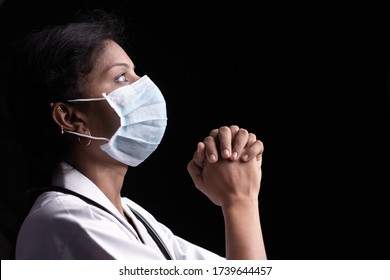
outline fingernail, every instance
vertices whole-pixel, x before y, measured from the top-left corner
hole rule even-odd
[[[238,155],[239,157],[238,152],[234,152],[233,155],[233,159],[238,159]]]
[[[247,161],[249,156],[248,154],[244,154],[242,157],[243,162],[244,161]]]
[[[215,162],[214,161],[216,160],[216,156],[214,154],[210,154],[209,157],[209,161]]]
[[[223,156],[225,157],[229,157],[230,156],[230,152],[229,149],[224,149],[223,152]]]

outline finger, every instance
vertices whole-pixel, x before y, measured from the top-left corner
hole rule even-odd
[[[235,136],[239,130],[240,129],[239,126],[235,125],[232,125],[229,127],[231,131],[233,137],[235,137]]]
[[[211,129],[210,136],[211,136],[215,138],[217,137],[219,129],[213,129],[212,131]]]
[[[262,155],[264,151],[264,147],[263,143],[259,140],[256,140],[253,144],[249,145],[245,148],[245,151],[241,158],[244,161],[248,161],[255,157],[259,161],[263,160],[262,159]]]
[[[204,164],[204,161],[206,157],[205,152],[205,144],[203,142],[199,142],[197,146],[197,150],[195,152],[193,157],[194,163],[198,165],[199,167],[203,168]]]
[[[242,128],[240,128],[235,135],[232,146],[233,146],[233,148],[231,158],[232,160],[236,160],[239,159],[242,153],[248,142],[249,136],[249,134],[247,130]]]
[[[218,132],[219,152],[221,153],[222,157],[226,159],[230,157],[232,149],[231,151],[232,137],[232,133],[229,127],[225,126],[223,126],[219,128]]]
[[[238,126],[234,125],[233,125],[229,127],[230,129],[230,135],[228,130],[228,126],[223,126],[219,129],[214,129],[210,132],[210,136],[214,137],[217,147],[219,144],[219,151],[221,154],[223,158],[229,158],[231,155],[231,141],[238,130]]]
[[[211,136],[206,136],[203,141],[205,148],[205,153],[206,157],[209,162],[213,163],[218,161],[218,151],[217,147],[216,140],[215,138]]]
[[[191,160],[187,165],[187,170],[189,173],[194,183],[197,188],[201,188],[201,187],[203,183],[202,170],[194,161],[195,160]]]

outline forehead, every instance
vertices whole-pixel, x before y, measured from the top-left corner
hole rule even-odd
[[[99,71],[103,71],[108,68],[112,66],[114,64],[121,63],[125,63],[131,65],[133,65],[132,61],[123,48],[113,41],[107,41],[107,43],[100,54],[98,58],[98,62],[95,70]]]
[[[112,41],[107,41],[107,43],[99,53],[95,57],[95,64],[93,70],[81,82],[81,90],[85,98],[96,97],[101,97],[101,92],[110,92],[118,86],[114,79],[120,74],[131,70],[134,68],[134,64],[125,51],[125,50],[116,43]]]

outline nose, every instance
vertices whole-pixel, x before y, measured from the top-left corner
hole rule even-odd
[[[133,73],[130,77],[130,83],[133,83],[140,79],[141,77],[134,73],[134,75]]]

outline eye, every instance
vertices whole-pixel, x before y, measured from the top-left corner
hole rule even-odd
[[[118,82],[128,82],[127,77],[126,79],[125,73],[124,73],[120,74],[120,75],[116,77],[115,81]]]

